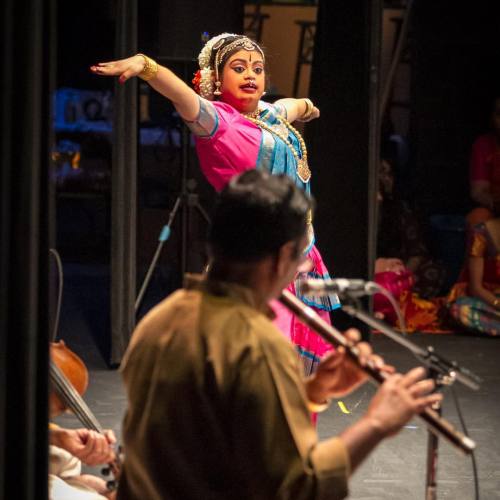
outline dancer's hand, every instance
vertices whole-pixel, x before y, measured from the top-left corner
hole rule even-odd
[[[90,67],[91,72],[97,75],[106,76],[119,76],[119,82],[123,83],[132,77],[139,75],[143,70],[146,63],[144,57],[139,55],[135,55],[121,60],[99,63]]]
[[[302,121],[307,122],[308,122],[318,118],[320,117],[320,109],[315,106],[313,106],[313,110],[312,110],[311,114],[308,119]]]
[[[145,80],[154,90],[165,97],[170,100],[183,120],[188,121],[195,121],[199,115],[200,107],[200,100],[198,94],[181,79],[174,74],[171,70],[162,66],[151,60],[146,64],[147,57],[141,54],[137,54],[131,57],[114,61],[99,63],[90,67],[90,71],[97,75],[108,76],[119,76],[119,82],[122,84],[132,77],[139,76]],[[147,74],[140,75],[146,69]],[[147,64],[150,68],[146,68]]]

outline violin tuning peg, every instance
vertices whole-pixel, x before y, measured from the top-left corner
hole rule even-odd
[[[101,472],[102,475],[106,476],[110,475],[110,471],[111,472],[109,467],[106,467],[102,469]]]
[[[111,481],[107,481],[106,486],[109,491],[113,491],[115,490],[117,486],[117,482],[114,480],[109,480]]]

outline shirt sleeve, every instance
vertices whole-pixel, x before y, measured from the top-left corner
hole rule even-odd
[[[234,431],[236,449],[242,451],[248,461],[244,467],[254,480],[270,486],[269,494],[278,499],[297,499],[336,500],[345,498],[348,493],[348,478],[350,467],[348,453],[341,439],[335,437],[323,441],[319,440],[306,405],[305,392],[301,378],[296,354],[285,339],[272,342],[264,342],[262,356],[250,357],[239,372],[244,383],[239,389],[237,427]],[[255,427],[255,422],[263,422],[262,426]],[[256,497],[268,498],[260,492]]]
[[[219,119],[216,107],[209,101],[199,96],[200,108],[197,119],[194,121],[186,121],[185,123],[194,135],[200,137],[212,137],[218,129]]]

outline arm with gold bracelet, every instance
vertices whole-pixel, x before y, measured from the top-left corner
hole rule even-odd
[[[296,98],[284,98],[276,101],[275,104],[278,104],[282,106],[286,109],[287,116],[287,120],[291,123],[295,121],[300,121],[304,122],[320,117],[320,110],[315,106],[310,99],[306,98],[294,99]]]
[[[199,98],[195,91],[169,69],[160,65],[153,59],[143,54],[139,53],[128,58],[108,62],[98,63],[90,67],[91,72],[97,75],[104,76],[114,76],[119,77],[119,82],[123,84],[129,79],[133,77],[138,77],[145,81],[153,88],[162,95],[170,100],[183,119],[190,121],[194,121],[198,116],[200,107],[199,102]]]

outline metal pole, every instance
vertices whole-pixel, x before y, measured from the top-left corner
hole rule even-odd
[[[111,231],[111,332],[109,361],[111,365],[118,365],[127,346],[129,338],[135,325],[134,307],[136,287],[136,192],[138,131],[137,130],[137,80],[133,79],[125,85],[115,84],[115,109],[113,125],[114,137],[113,145]],[[116,58],[124,57],[137,52],[137,19],[138,13],[137,0],[119,0],[117,3]]]

